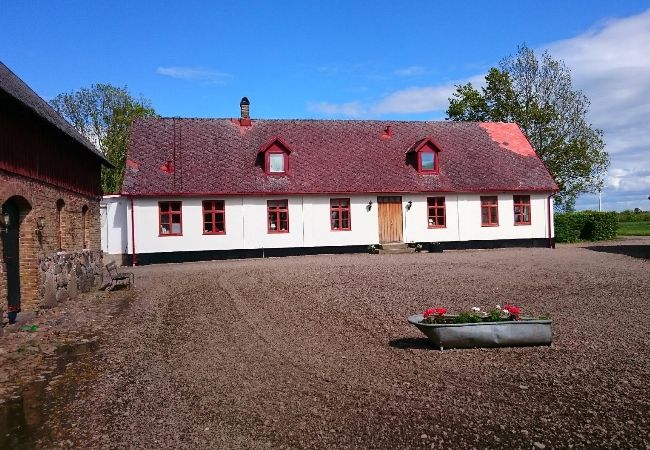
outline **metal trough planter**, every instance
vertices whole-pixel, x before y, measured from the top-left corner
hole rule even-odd
[[[424,319],[422,314],[409,316],[408,321],[425,334],[441,351],[445,348],[465,348],[498,347],[532,346],[551,345],[552,341],[552,321],[526,318],[516,321],[488,322],[453,324],[432,324],[420,323]],[[450,315],[445,317],[455,317]]]

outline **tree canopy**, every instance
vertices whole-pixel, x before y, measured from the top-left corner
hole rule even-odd
[[[126,87],[116,87],[109,84],[94,84],[87,88],[83,88],[77,91],[59,94],[50,102],[54,109],[73,125],[76,129],[98,148],[115,167],[115,169],[102,168],[102,188],[104,192],[120,192],[124,175],[129,128],[134,119],[141,117],[153,117],[157,116],[149,101],[143,98],[134,98],[128,91]]]
[[[555,178],[561,190],[556,199],[557,208],[566,211],[573,209],[577,196],[582,193],[598,191],[602,189],[609,162],[601,130],[593,128],[587,121],[586,116],[590,104],[589,100],[581,91],[573,89],[570,70],[562,61],[558,61],[545,51],[539,60],[533,50],[523,45],[516,54],[501,61],[498,68],[492,67],[485,77],[485,86],[478,90],[470,83],[459,85],[449,102],[447,119],[457,121],[517,122]]]

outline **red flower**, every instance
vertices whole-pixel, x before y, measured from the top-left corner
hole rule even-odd
[[[433,308],[429,308],[423,312],[423,316],[425,319],[432,315],[434,315],[436,312],[437,311]]]
[[[509,312],[515,319],[516,320],[518,319],[521,312],[521,310],[519,307],[512,305],[506,305],[508,304],[504,305],[503,309]]]
[[[447,309],[443,308],[437,308],[435,311],[438,316],[440,316],[444,315],[447,311]]]

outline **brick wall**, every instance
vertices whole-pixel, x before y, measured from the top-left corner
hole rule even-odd
[[[59,251],[59,231],[57,209],[57,201],[63,200],[64,205],[61,211],[61,229],[62,251],[67,252],[77,252],[85,248],[92,250],[101,250],[99,198],[80,194],[56,187],[48,184],[0,170],[0,206],[12,197],[17,198],[20,209],[20,255],[21,301],[22,310],[33,309],[40,305],[42,286],[39,286],[39,261],[46,257],[51,257]],[[3,258],[2,239],[0,239],[0,300],[6,310],[7,287],[6,270]],[[87,245],[84,244],[83,208],[87,206],[86,227]],[[45,220],[42,232],[38,231],[37,220],[40,216]]]

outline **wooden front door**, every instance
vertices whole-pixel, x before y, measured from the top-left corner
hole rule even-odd
[[[402,200],[400,196],[379,196],[378,201],[379,227],[379,239],[380,243],[384,243],[401,242],[403,238],[402,231],[403,231],[402,216]]]

